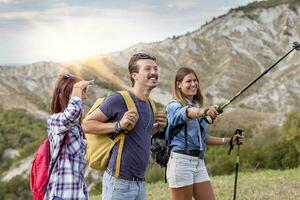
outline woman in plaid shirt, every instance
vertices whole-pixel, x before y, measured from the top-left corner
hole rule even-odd
[[[87,188],[84,179],[85,166],[86,144],[83,138],[83,132],[79,120],[83,111],[83,101],[87,98],[86,93],[87,86],[93,83],[93,81],[84,81],[77,77],[70,74],[65,74],[59,78],[58,82],[54,90],[51,106],[52,115],[47,119],[47,130],[50,143],[51,157],[51,161],[50,166],[54,165],[46,191],[44,199],[47,200],[87,200],[88,198]],[[64,145],[60,153],[58,152],[62,145]],[[56,162],[55,161],[58,155],[58,158]]]

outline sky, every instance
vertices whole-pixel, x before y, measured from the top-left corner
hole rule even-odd
[[[27,64],[42,61],[66,61],[121,50],[141,42],[150,42],[161,41],[174,35],[181,35],[195,30],[199,28],[214,17],[227,13],[229,9],[245,5],[254,0],[142,0],[137,1],[131,0],[112,0],[108,1],[100,0],[17,0],[0,0],[0,65]]]

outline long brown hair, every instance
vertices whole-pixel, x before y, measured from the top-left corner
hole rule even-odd
[[[177,84],[181,82],[183,82],[182,81],[186,75],[193,73],[195,76],[197,80],[198,84],[197,92],[193,99],[195,101],[201,106],[205,105],[204,104],[204,99],[200,89],[198,76],[197,75],[193,69],[185,67],[182,67],[177,70],[173,84],[172,93],[172,98],[179,102],[183,105],[187,105],[188,102],[181,90],[178,88]]]
[[[65,74],[59,76],[58,80],[53,93],[51,104],[51,113],[57,113],[61,112],[66,109],[67,106],[75,83],[81,80],[82,79],[71,74]]]

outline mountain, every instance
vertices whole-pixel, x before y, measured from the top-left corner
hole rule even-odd
[[[57,76],[65,72],[69,72],[80,75],[86,79],[95,79],[96,85],[90,88],[88,94],[90,98],[89,105],[98,97],[110,94],[114,91],[130,87],[129,74],[127,68],[128,61],[131,55],[140,51],[146,51],[156,56],[160,69],[159,87],[154,89],[151,98],[164,105],[171,99],[171,83],[176,70],[181,67],[192,67],[199,75],[201,88],[206,98],[206,105],[221,104],[231,98],[248,83],[256,77],[292,48],[292,43],[300,39],[300,1],[292,0],[270,0],[252,3],[245,6],[230,10],[227,14],[214,19],[193,32],[184,35],[171,37],[159,42],[149,43],[140,43],[124,50],[61,63],[53,62],[41,62],[28,65],[13,67],[0,66],[0,93],[1,105],[4,109],[21,108],[43,119],[48,116],[50,98]],[[293,52],[238,99],[232,103],[210,129],[232,131],[238,127],[246,128],[253,134],[264,133],[264,131],[279,131],[287,112],[294,111],[300,111],[300,52]],[[273,130],[269,127],[278,127]]]

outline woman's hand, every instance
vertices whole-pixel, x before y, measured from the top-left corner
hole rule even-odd
[[[89,85],[93,85],[94,84],[94,80],[87,81],[83,80],[78,82],[77,82],[74,84],[72,92],[71,97],[76,96],[77,96],[84,100],[85,98],[86,100],[86,92],[87,88]]]
[[[233,145],[242,144],[244,143],[244,136],[237,134],[236,134],[232,136],[232,143]]]
[[[94,84],[94,80],[87,81],[85,80],[81,80],[83,81],[76,82],[73,87],[74,88],[81,88],[79,89],[84,90],[88,87],[86,86],[93,85]]]
[[[216,119],[217,117],[220,113],[218,111],[218,107],[220,106],[216,105],[212,105],[214,106],[209,107],[207,113],[206,111],[206,115],[210,116],[211,118]]]

